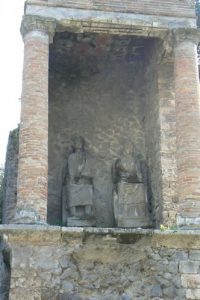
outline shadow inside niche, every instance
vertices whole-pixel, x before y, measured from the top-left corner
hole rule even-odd
[[[8,300],[9,298],[10,280],[11,275],[10,260],[10,251],[7,245],[3,242],[1,236],[0,238],[0,299],[3,300]]]

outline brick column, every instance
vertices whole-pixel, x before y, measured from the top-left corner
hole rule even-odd
[[[200,224],[200,96],[198,70],[197,57],[197,43],[200,39],[196,29],[190,30],[176,30],[175,33],[176,44],[174,49],[175,83],[176,113],[177,128],[176,132],[177,144],[177,158],[178,180],[179,213],[177,219],[177,225],[191,225]]]
[[[45,223],[47,219],[47,194],[48,172],[48,73],[49,51],[49,42],[52,41],[55,28],[55,24],[54,20],[32,16],[25,16],[22,21],[21,30],[24,42],[24,63],[21,108],[20,137],[19,138],[19,158],[18,175],[17,198],[17,208],[15,216],[15,223],[36,223],[38,222]]]

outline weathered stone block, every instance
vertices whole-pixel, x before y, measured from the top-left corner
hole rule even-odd
[[[200,289],[188,289],[186,292],[186,299],[193,300],[193,299],[195,300],[200,299]]]
[[[189,258],[192,260],[194,260],[197,261],[195,260],[199,261],[200,259],[200,250],[190,250],[189,253]]]
[[[179,272],[184,273],[192,273],[190,274],[194,273],[194,274],[198,273],[199,269],[200,263],[196,262],[188,261],[182,261],[184,262],[180,262],[179,267]]]
[[[160,285],[156,285],[152,287],[151,292],[151,297],[162,297],[163,293]]]
[[[181,277],[182,286],[186,288],[190,288],[193,289],[191,288],[197,289],[195,288],[200,288],[200,274],[183,274]]]
[[[118,201],[118,214],[117,219],[118,227],[146,227],[150,226],[150,222],[147,210],[147,200],[146,195],[145,188],[144,184],[140,183],[129,183],[121,182],[119,185],[118,196],[119,200]]]

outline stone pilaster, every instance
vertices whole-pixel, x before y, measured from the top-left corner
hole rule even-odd
[[[179,208],[179,213],[177,219],[177,225],[191,225],[200,224],[200,96],[198,70],[197,59],[197,44],[200,39],[200,36],[197,30],[193,29],[189,30],[180,29],[173,32],[176,40],[174,51],[174,65],[175,87],[176,109],[176,117],[177,127],[176,131],[177,149],[178,186]]]
[[[21,119],[20,126],[19,149],[18,183],[17,190],[17,207],[15,219],[15,223],[34,223],[41,222],[45,223],[47,218],[47,194],[48,172],[48,74],[49,52],[49,43],[52,42],[55,29],[55,24],[54,20],[32,16],[25,16],[22,21],[21,30],[24,42],[24,59],[23,80],[21,106]]]

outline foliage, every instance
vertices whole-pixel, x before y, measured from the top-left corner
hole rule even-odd
[[[177,225],[168,226],[167,224],[166,226],[162,224],[160,225],[160,229],[161,231],[174,230],[172,231],[176,230],[180,229],[178,228]]]

